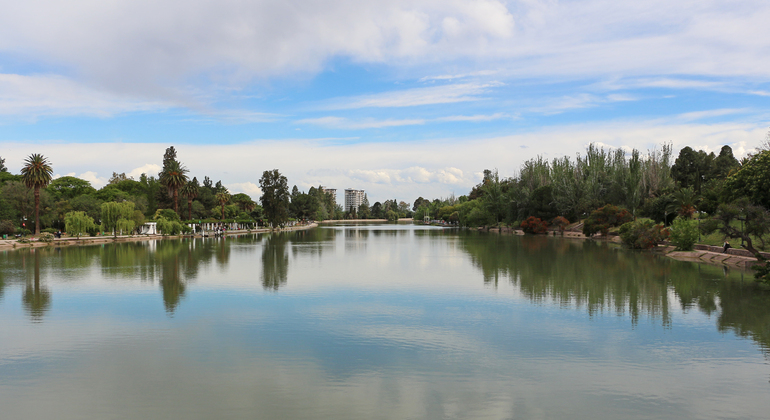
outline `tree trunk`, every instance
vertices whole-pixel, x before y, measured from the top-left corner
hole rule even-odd
[[[39,212],[40,192],[40,188],[39,186],[35,186],[34,192],[35,208],[35,236],[39,236],[40,232],[39,217]]]
[[[222,203],[221,206],[221,220],[225,219],[224,218],[224,203]]]
[[[192,208],[192,198],[188,198],[188,220],[192,220],[191,214]]]
[[[174,210],[178,215],[178,189],[174,188],[176,189],[173,189],[173,196],[174,206]]]

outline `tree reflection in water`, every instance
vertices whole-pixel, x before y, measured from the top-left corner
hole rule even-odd
[[[461,248],[470,256],[472,262],[482,273],[485,282],[495,287],[502,278],[518,288],[522,295],[534,302],[552,301],[563,307],[584,307],[591,316],[608,310],[619,315],[629,314],[632,324],[637,324],[640,316],[660,319],[662,325],[670,327],[672,306],[685,312],[694,308],[709,316],[717,314],[717,328],[722,332],[731,331],[740,336],[754,339],[767,354],[770,347],[770,289],[754,281],[749,272],[741,280],[741,272],[729,273],[721,267],[677,261],[645,252],[635,252],[592,241],[576,241],[540,236],[527,236],[519,237],[471,232],[459,232]],[[678,305],[673,305],[672,299],[678,300]]]
[[[34,266],[32,280],[28,277],[26,282],[24,291],[22,296],[23,304],[30,316],[33,322],[42,322],[45,312],[49,309],[51,302],[51,294],[47,288],[41,286],[40,281],[40,251],[32,249],[34,256]]]
[[[269,235],[263,243],[262,252],[262,282],[264,290],[271,290],[276,291],[287,282],[289,259],[287,248],[287,244],[289,241],[289,233],[277,232]]]

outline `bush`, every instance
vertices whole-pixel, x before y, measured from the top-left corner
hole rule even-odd
[[[388,211],[386,214],[386,216],[387,220],[393,222],[398,221],[399,216],[398,215],[397,213],[392,210],[388,210]]]
[[[46,229],[41,229],[41,233],[49,233],[53,234],[58,232],[58,229],[52,228],[44,228]]]
[[[531,216],[522,222],[520,226],[525,233],[534,234],[546,233],[548,224],[540,219],[533,216]]]
[[[608,235],[610,228],[620,226],[626,223],[633,221],[633,216],[625,209],[612,205],[607,205],[592,212],[590,216],[585,221],[583,228],[583,234],[589,237],[600,232],[604,236]]]
[[[656,246],[668,236],[668,231],[660,224],[656,224],[652,219],[640,218],[635,221],[626,223],[621,226],[619,231],[622,242],[631,248],[636,249],[649,249]]]
[[[11,220],[4,220],[0,221],[0,235],[5,234],[9,235],[14,233],[16,230],[16,228],[14,224]]]
[[[698,225],[697,220],[689,220],[679,217],[672,222],[670,234],[670,240],[677,248],[677,250],[687,251],[691,251],[699,236]]]
[[[52,233],[46,232],[42,232],[38,238],[38,241],[47,243],[51,244],[54,240],[54,236]]]
[[[32,233],[29,229],[23,228],[17,228],[14,233],[24,236],[30,235]]]
[[[560,232],[563,232],[565,227],[569,225],[569,221],[564,217],[560,216],[556,216],[558,217],[554,218],[551,224],[555,226],[559,229]]]

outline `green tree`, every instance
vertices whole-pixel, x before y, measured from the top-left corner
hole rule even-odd
[[[359,206],[358,211],[358,218],[362,219],[366,219],[371,218],[371,214],[370,207],[367,195],[365,194],[364,193],[364,198]]]
[[[8,172],[7,168],[5,164],[5,159],[1,157],[0,158],[0,172]]]
[[[131,231],[134,227],[134,223],[133,219],[134,213],[134,202],[106,202],[101,205],[101,220],[103,229],[107,232],[113,232],[116,237],[119,231]]]
[[[188,220],[192,220],[192,204],[194,199],[198,196],[200,190],[197,179],[194,176],[193,180],[184,185],[180,190],[180,194],[187,199],[188,207]]]
[[[225,190],[225,191],[218,192],[216,195],[216,199],[219,204],[221,207],[221,219],[224,220],[225,216],[225,205],[229,202],[231,197],[229,193]]]
[[[47,190],[54,200],[54,201],[69,200],[84,194],[92,194],[96,193],[96,189],[92,187],[91,182],[72,176],[63,176],[51,181],[47,188]]]
[[[758,251],[754,247],[753,239],[757,239],[764,250],[768,234],[770,234],[770,213],[763,207],[752,204],[749,199],[744,197],[731,203],[722,203],[717,210],[716,215],[701,225],[701,230],[708,234],[718,231],[726,237],[742,240],[744,249],[756,255]]]
[[[264,171],[260,181],[260,187],[263,194],[260,201],[269,224],[274,227],[283,227],[288,219],[289,203],[289,195],[288,182],[285,176],[281,175],[277,168],[272,170]]]
[[[79,240],[81,235],[95,228],[94,220],[84,212],[80,211],[74,211],[66,214],[65,217],[65,231],[70,235],[76,236]]]
[[[742,197],[747,197],[753,204],[760,205],[766,208],[770,208],[770,151],[763,151],[755,155],[733,175],[728,177],[725,184],[724,189],[728,200],[732,200]]]
[[[256,202],[253,201],[250,196],[244,193],[240,193],[232,195],[231,202],[237,206],[240,211],[245,212],[251,212],[256,206]]]
[[[695,191],[691,186],[687,188],[683,188],[677,191],[673,195],[673,201],[667,208],[667,213],[677,213],[681,218],[691,219],[696,210],[697,198]]]
[[[22,178],[25,185],[29,188],[34,190],[35,212],[35,236],[39,235],[40,231],[39,215],[40,205],[40,189],[45,187],[51,182],[53,171],[47,159],[40,154],[32,154],[25,160],[25,164],[21,171]]]
[[[699,237],[698,225],[698,221],[682,217],[678,217],[673,222],[670,231],[670,240],[677,248],[677,250],[686,251],[691,251]]]
[[[174,211],[178,212],[178,192],[188,181],[187,172],[189,171],[176,160],[171,160],[164,170],[160,181],[165,185],[168,190],[168,192],[172,197],[174,207]]]

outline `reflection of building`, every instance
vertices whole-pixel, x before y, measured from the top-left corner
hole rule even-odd
[[[345,189],[345,211],[349,211],[352,209],[357,209],[361,205],[364,199],[365,194],[364,190]]]
[[[336,195],[337,197],[336,189],[330,188],[328,188],[321,186],[321,190],[325,193],[330,195],[332,197],[332,201],[335,206],[336,206]]]

